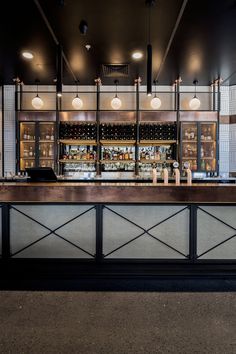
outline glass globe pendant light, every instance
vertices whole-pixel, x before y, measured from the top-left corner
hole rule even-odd
[[[82,109],[83,105],[83,102],[81,98],[79,97],[78,92],[78,81],[79,83],[78,79],[76,82],[77,88],[77,93],[75,97],[72,101],[72,105],[75,110],[79,110]]]
[[[116,85],[116,92],[115,96],[111,101],[111,107],[115,110],[121,109],[119,108],[122,106],[122,102],[120,98],[117,95],[117,85],[119,81],[117,80],[114,81],[114,82]]]
[[[158,110],[161,106],[162,103],[160,98],[158,96],[157,98],[156,91],[157,80],[154,80],[155,88],[155,94],[151,101],[150,100],[150,104],[152,108],[153,109]]]
[[[35,80],[35,81],[37,85],[37,92],[36,96],[32,99],[31,103],[34,108],[38,110],[39,110],[43,107],[44,103],[42,99],[39,97],[38,92],[38,86],[39,80]]]
[[[193,83],[195,86],[195,92],[194,96],[189,102],[189,106],[191,110],[196,110],[200,108],[201,104],[201,102],[199,98],[197,97],[196,92],[196,86],[198,83],[198,81],[196,80],[194,80]]]

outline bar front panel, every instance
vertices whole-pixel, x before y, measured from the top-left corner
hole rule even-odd
[[[115,258],[164,259],[187,259],[189,254],[189,208],[186,206],[164,206],[160,205],[152,206],[148,205],[142,206],[127,206],[123,205],[117,206],[113,206],[105,205],[103,209],[103,253],[105,258]]]
[[[94,258],[96,243],[96,214],[95,207],[91,205],[87,206],[77,205],[19,205],[12,204],[10,211],[10,249],[11,257],[18,258],[90,258]]]

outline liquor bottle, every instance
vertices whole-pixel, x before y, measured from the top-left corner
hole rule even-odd
[[[53,155],[53,146],[51,143],[49,146],[48,156],[51,158]]]
[[[25,127],[23,135],[23,140],[27,140],[28,138],[27,131]]]
[[[47,129],[45,139],[48,140],[50,139],[50,136],[49,129]]]
[[[201,160],[201,170],[205,171],[203,170],[205,170],[205,166],[206,166],[205,164],[205,160]]]
[[[128,149],[127,147],[124,155],[124,159],[126,160],[129,160],[129,154]]]
[[[54,127],[52,127],[51,130],[51,139],[49,140],[53,141],[54,139]]]
[[[132,148],[130,148],[129,157],[130,160],[133,160],[133,152]]]
[[[30,146],[29,151],[29,157],[33,157],[33,148],[34,147]]]

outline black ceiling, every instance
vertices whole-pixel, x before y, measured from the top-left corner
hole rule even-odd
[[[102,64],[129,64],[129,74],[127,78],[120,79],[120,84],[132,84],[139,75],[145,85],[147,32],[147,23],[148,11],[144,0],[37,0],[60,44],[74,74],[79,79],[81,84],[93,84],[95,77],[101,77],[103,84],[113,84],[114,78],[103,77]],[[196,77],[201,85],[207,85],[217,78],[222,77],[226,84],[236,84],[236,0],[157,0],[151,11],[151,42],[153,46],[153,79],[158,75],[159,84],[167,85],[172,84],[177,77],[181,76],[183,84],[190,85]],[[41,84],[52,84],[56,76],[56,45],[36,5],[37,1],[29,0],[16,1],[8,0],[2,9],[2,17],[0,25],[0,79],[6,84],[13,84],[13,78],[18,77],[26,84],[31,84],[39,77]],[[74,84],[74,77],[64,64],[63,79],[63,84]],[[24,60],[21,56],[22,49],[29,49],[34,52],[35,56],[31,62]],[[131,53],[136,49],[143,50],[144,58],[136,63],[131,57]],[[82,35],[79,30],[79,24],[82,19],[88,21],[88,30],[86,35]],[[91,49],[87,52],[85,44],[91,44]],[[181,8],[187,2],[181,18]]]

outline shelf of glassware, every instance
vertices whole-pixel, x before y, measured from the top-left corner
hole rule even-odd
[[[201,171],[208,171],[206,172],[216,171],[216,153],[217,151],[216,146],[217,142],[216,137],[216,123],[208,123],[202,122],[204,123],[200,123],[200,134],[201,138],[200,151],[200,166],[199,166]]]
[[[34,122],[21,122],[20,125],[20,147],[19,151],[20,157],[20,170],[23,171],[27,168],[34,167],[35,167],[36,144],[35,138],[36,132],[36,126]]]

